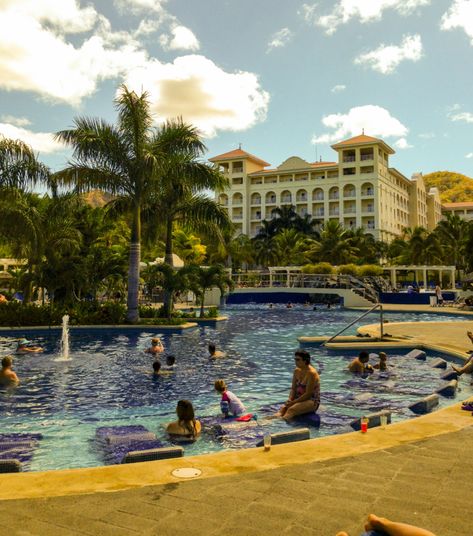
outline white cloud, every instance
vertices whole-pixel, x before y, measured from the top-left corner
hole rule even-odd
[[[323,117],[322,122],[327,128],[333,129],[333,132],[323,134],[318,136],[314,135],[312,139],[312,143],[330,143],[362,134],[363,129],[368,136],[386,138],[391,137],[404,138],[408,132],[408,128],[397,119],[391,115],[389,111],[377,105],[365,105],[352,108],[345,114],[340,113],[328,115]]]
[[[441,30],[449,30],[458,28],[463,29],[471,40],[471,44],[473,45],[473,0],[454,0],[448,11],[444,14],[441,20]]]
[[[171,29],[171,33],[172,37],[165,35],[160,36],[160,43],[165,50],[184,50],[195,51],[200,48],[199,42],[193,32],[189,28],[179,25]]]
[[[164,6],[167,2],[167,0],[113,0],[114,5],[123,13],[127,13],[131,10],[135,14],[147,13],[151,12],[159,14],[165,14],[165,8]]]
[[[293,37],[293,33],[286,27],[276,32],[272,35],[267,47],[267,52],[269,52],[276,48],[280,48],[285,46]]]
[[[397,148],[400,149],[408,149],[414,147],[410,144],[409,144],[405,138],[401,138],[396,141],[395,141],[393,145]]]
[[[373,51],[358,56],[354,61],[355,64],[363,65],[371,68],[383,74],[389,74],[393,73],[400,63],[405,60],[416,62],[420,60],[422,56],[422,44],[420,35],[406,35],[399,46],[383,44]]]
[[[465,158],[469,159],[473,158],[473,152],[471,152],[467,154],[466,153]]]
[[[129,72],[125,81],[128,87],[139,91],[143,88],[149,92],[153,111],[162,119],[179,116],[199,127],[207,137],[214,136],[218,130],[229,130],[236,131],[246,129],[265,119],[270,95],[261,88],[257,76],[252,73],[239,71],[232,73],[225,72],[210,60],[200,55],[189,55],[176,58],[174,62],[165,64],[155,60],[149,61],[145,66],[139,67]]]
[[[64,150],[64,146],[60,143],[54,140],[52,133],[34,132],[12,124],[4,123],[0,123],[0,134],[7,138],[18,140],[20,140],[31,146],[35,152],[52,153]]]
[[[21,127],[27,126],[31,124],[31,122],[28,118],[24,117],[18,117],[11,115],[2,115],[0,118],[3,122],[11,124],[16,126]]]
[[[332,94],[333,93],[339,93],[345,91],[346,87],[346,85],[340,84],[336,85],[331,89]]]
[[[79,104],[82,99],[95,91],[100,80],[117,77],[125,71],[139,64],[145,64],[148,54],[125,32],[115,34],[108,32],[109,22],[90,8],[80,9],[73,0],[45,0],[45,2],[35,2],[31,0],[4,0],[0,5],[0,18],[2,30],[0,34],[0,88],[7,90],[33,91],[50,100],[66,102],[73,105]],[[90,28],[95,22],[98,33],[87,38],[77,47],[51,28],[50,24],[59,24],[64,23],[62,30],[77,32]],[[37,4],[44,5],[44,11],[38,8]]]
[[[461,113],[451,114],[449,115],[450,119],[455,122],[460,121],[460,122],[473,123],[473,113],[469,112],[459,112]]]
[[[348,23],[352,18],[358,18],[361,23],[376,21],[381,19],[385,10],[392,9],[403,15],[408,15],[414,12],[417,8],[431,4],[431,0],[338,0],[330,14],[326,15],[319,15],[317,8],[317,4],[304,4],[300,13],[304,18],[309,23],[323,27],[327,34],[331,35],[336,31],[339,25]]]

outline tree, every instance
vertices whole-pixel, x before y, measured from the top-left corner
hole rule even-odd
[[[38,160],[31,147],[21,141],[9,139],[0,135],[0,189],[18,189],[26,191],[33,185],[40,183],[48,183],[50,177],[50,173],[48,168]]]
[[[324,225],[320,237],[319,245],[314,249],[317,260],[329,262],[334,265],[350,263],[356,259],[359,253],[359,249],[353,244],[352,237],[348,229],[344,228],[337,220],[328,220]]]
[[[215,287],[219,288],[222,297],[224,295],[226,290],[233,287],[233,282],[222,265],[217,265],[207,268],[194,266],[190,273],[190,288],[196,296],[196,303],[200,305],[200,316],[204,317],[205,292]]]
[[[67,184],[73,184],[80,192],[98,188],[113,195],[117,198],[115,202],[130,211],[131,219],[131,228],[128,275],[127,320],[131,322],[137,322],[139,318],[138,306],[139,274],[141,251],[141,216],[143,207],[147,206],[158,190],[164,170],[168,169],[169,159],[174,154],[195,154],[196,147],[202,147],[202,143],[192,128],[181,123],[175,124],[161,131],[154,129],[147,92],[138,95],[122,85],[115,101],[118,114],[117,125],[111,125],[102,120],[84,117],[75,118],[73,129],[58,132],[55,137],[73,148],[73,158],[68,167],[59,174],[58,179]]]

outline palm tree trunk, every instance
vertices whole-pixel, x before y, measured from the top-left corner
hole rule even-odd
[[[172,241],[173,221],[169,218],[166,224],[166,233],[165,256],[165,264],[167,264],[171,267],[173,267],[173,245]],[[166,316],[170,319],[172,314],[173,306],[173,294],[169,289],[164,288],[163,298],[164,304],[163,302],[164,309]]]
[[[206,290],[204,287],[202,290],[201,302],[200,315],[201,318],[205,317],[204,316],[204,312],[205,298],[205,294]]]
[[[133,213],[133,219],[131,231],[131,237],[129,258],[128,281],[127,306],[127,314],[126,318],[129,323],[137,323],[139,320],[138,297],[139,292],[140,260],[141,247],[140,244],[141,226],[140,215],[140,206],[136,202]]]

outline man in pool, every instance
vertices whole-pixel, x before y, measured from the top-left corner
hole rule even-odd
[[[26,339],[23,338],[18,341],[17,347],[15,351],[16,354],[20,354],[35,353],[43,352],[43,348],[38,346],[30,346],[30,342]]]
[[[213,359],[222,358],[226,356],[227,355],[223,352],[219,350],[216,350],[216,348],[215,344],[211,343],[209,343],[208,348],[209,353],[209,357]]]
[[[320,377],[316,370],[310,363],[310,354],[304,350],[297,350],[295,353],[295,366],[290,394],[288,399],[278,412],[275,417],[281,417],[287,421],[298,415],[316,412],[320,404]]]
[[[353,360],[348,367],[348,370],[353,373],[359,374],[372,373],[374,368],[369,364],[369,354],[365,351],[361,351],[358,357]]]
[[[12,370],[13,360],[11,356],[4,356],[1,362],[2,367],[0,370],[0,385],[6,386],[10,385],[14,385],[19,383],[19,379],[16,373]]]
[[[161,341],[159,337],[156,337],[151,339],[151,347],[150,347],[144,351],[153,355],[155,355],[164,352],[164,348]]]

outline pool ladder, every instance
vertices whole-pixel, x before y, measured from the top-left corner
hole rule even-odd
[[[324,341],[321,346],[324,346],[329,343],[357,322],[375,310],[379,308],[380,312],[380,337],[382,341],[384,334],[384,324],[383,307],[381,303],[377,303],[367,311],[345,326],[339,331],[335,335],[331,336],[328,340]]]

